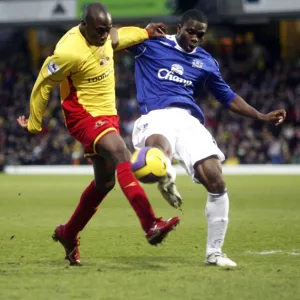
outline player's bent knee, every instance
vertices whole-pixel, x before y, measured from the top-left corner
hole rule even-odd
[[[114,188],[115,184],[115,177],[112,178],[108,180],[102,180],[96,181],[95,179],[95,186],[97,191],[103,193],[107,194],[108,193]]]
[[[208,192],[215,194],[220,194],[225,192],[226,190],[226,185],[224,179],[220,176],[213,181],[207,184],[207,188]]]
[[[130,161],[131,154],[129,150],[128,149],[125,144],[123,145],[120,144],[118,148],[117,146],[111,154],[117,165],[121,163],[126,161]]]

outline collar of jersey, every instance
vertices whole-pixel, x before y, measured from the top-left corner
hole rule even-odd
[[[172,40],[175,44],[175,48],[178,50],[187,54],[192,54],[196,52],[197,50],[197,46],[192,52],[188,52],[183,49],[178,43],[176,39],[176,35],[170,35],[169,34],[168,39]]]

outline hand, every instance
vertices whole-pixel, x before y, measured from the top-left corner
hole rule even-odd
[[[24,116],[19,116],[17,120],[18,123],[24,130],[28,131],[28,119],[25,119],[27,118],[23,115]]]
[[[147,25],[146,29],[148,33],[150,39],[160,37],[165,37],[165,35],[167,32],[167,27],[162,23],[151,23]]]
[[[280,110],[276,110],[264,115],[264,116],[263,120],[268,123],[275,124],[277,126],[283,123],[286,118],[286,111],[283,109],[278,109]]]

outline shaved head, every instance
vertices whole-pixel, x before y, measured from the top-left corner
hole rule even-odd
[[[101,19],[104,21],[111,21],[111,17],[107,9],[102,3],[97,2],[95,3],[90,4],[84,7],[83,18],[87,23],[93,22],[100,18]],[[110,19],[110,20],[106,20],[109,19]]]
[[[110,30],[112,27],[112,19],[110,14],[107,9],[102,3],[96,2],[85,6],[83,14],[83,19],[81,22],[80,29],[82,33],[86,39],[91,45],[98,46],[103,46],[105,43],[109,34]]]

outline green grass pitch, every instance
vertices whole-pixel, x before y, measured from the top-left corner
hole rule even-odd
[[[185,200],[183,214],[169,206],[160,196],[155,185],[145,186],[157,215],[166,218],[179,214],[181,222],[176,231],[171,233],[161,247],[155,247],[148,245],[135,215],[118,186],[101,205],[95,217],[81,234],[81,256],[84,267],[70,267],[64,259],[63,250],[59,244],[52,241],[51,236],[55,226],[65,222],[73,211],[84,188],[91,180],[91,176],[24,176],[0,175],[0,299],[28,299],[46,300],[89,299],[114,300],[125,299],[135,300],[154,299],[249,300],[295,300],[300,298],[300,176],[226,176],[231,204],[230,220],[227,237],[223,250],[227,255],[239,264],[235,270],[208,267],[203,264],[206,239],[206,223],[204,212],[206,193],[203,187],[192,183],[188,177],[178,177],[178,186]]]

